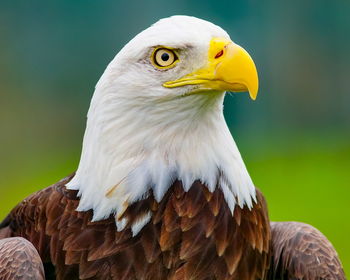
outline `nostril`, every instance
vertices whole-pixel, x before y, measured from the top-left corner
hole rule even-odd
[[[215,59],[216,59],[222,56],[223,54],[223,50],[221,50],[215,55]]]

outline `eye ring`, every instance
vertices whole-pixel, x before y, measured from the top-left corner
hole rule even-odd
[[[174,67],[177,62],[178,62],[178,58],[176,54],[173,50],[167,48],[161,47],[156,49],[155,49],[152,54],[151,60],[154,66],[155,66],[160,69],[165,69],[169,68]]]

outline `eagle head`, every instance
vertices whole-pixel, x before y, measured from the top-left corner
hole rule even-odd
[[[160,201],[175,180],[180,180],[185,191],[189,189],[195,180],[200,180],[212,192],[217,186],[222,189],[227,203],[233,212],[235,205],[252,207],[252,203],[255,199],[255,188],[227,126],[223,114],[223,101],[225,92],[237,92],[248,91],[252,99],[256,98],[258,87],[258,75],[253,61],[245,50],[233,42],[223,29],[207,21],[187,16],[174,16],[159,21],[140,33],[124,46],[108,66],[97,84],[90,106],[79,167],[73,180],[67,184],[67,188],[79,190],[81,198],[78,210],[82,212],[93,208],[94,220],[106,218],[113,212],[119,218],[130,204],[147,196],[151,190],[156,200]],[[124,222],[117,219],[118,229],[122,229]]]

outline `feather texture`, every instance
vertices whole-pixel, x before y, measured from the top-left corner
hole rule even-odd
[[[324,279],[331,280],[346,280],[344,272],[337,253],[331,244],[323,234],[313,227],[306,224],[294,222],[271,222],[272,236],[272,264],[269,273],[269,279],[284,280],[282,279],[311,280],[320,280]]]
[[[118,233],[113,215],[107,219],[92,223],[92,211],[79,212],[75,210],[79,202],[77,191],[67,190],[64,185],[73,177],[71,176],[50,187],[33,194],[17,206],[10,214],[6,226],[0,232],[9,236],[21,236],[29,240],[37,249],[44,264],[52,263],[55,268],[57,279],[198,279],[262,279],[268,269],[270,233],[266,205],[262,194],[257,191],[257,202],[252,209],[236,207],[236,211],[241,212],[240,226],[232,215],[221,190],[217,188],[214,192],[209,194],[206,186],[196,181],[187,193],[184,190],[180,181],[176,181],[158,204],[151,192],[148,197],[129,206],[120,218],[127,218],[128,222],[123,230]],[[132,228],[133,221],[143,217],[148,210],[151,214],[150,221],[133,237]],[[211,203],[214,198],[215,210],[213,214]],[[251,274],[244,270],[249,266]],[[261,251],[255,244],[261,244]],[[256,231],[263,232],[256,236]]]
[[[75,210],[79,203],[76,191],[66,190],[65,185],[73,176],[69,176],[56,184],[34,194],[21,202],[0,225],[0,253],[0,279],[23,279],[24,272],[31,279],[43,279],[42,261],[44,265],[47,279],[193,279],[199,280],[210,279],[253,280],[258,279],[281,280],[285,279],[306,280],[346,280],[338,255],[328,240],[317,230],[309,225],[293,222],[271,223],[271,234],[265,199],[257,189],[257,201],[252,209],[236,207],[232,215],[220,188],[216,188],[212,194],[206,187],[197,180],[186,193],[180,181],[175,181],[161,201],[157,203],[151,191],[148,197],[129,206],[120,218],[128,221],[123,231],[117,231],[114,215],[97,222],[92,222],[92,211],[79,212]],[[133,223],[142,218],[149,214],[149,220],[137,235],[133,235]],[[20,235],[31,242],[21,238],[6,238]]]
[[[37,251],[31,243],[25,239],[20,237],[16,237],[12,238],[6,238],[0,240],[0,279],[5,280],[44,280],[44,270],[42,262],[39,255]]]

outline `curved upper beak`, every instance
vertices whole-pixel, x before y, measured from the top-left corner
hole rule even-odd
[[[209,90],[222,91],[241,92],[248,91],[252,99],[255,100],[258,92],[258,74],[254,62],[248,53],[243,48],[229,40],[224,38],[213,38],[210,43],[207,65],[204,67],[179,79],[173,81],[169,81],[163,84],[164,87],[170,88],[188,85],[198,85],[200,90]]]

